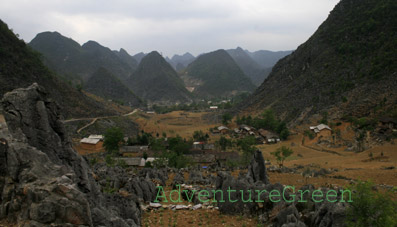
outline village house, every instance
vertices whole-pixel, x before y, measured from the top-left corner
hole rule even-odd
[[[263,137],[264,141],[264,143],[268,143],[268,144],[272,143],[276,143],[280,141],[280,140],[279,136],[275,133],[273,133],[269,131],[263,129],[259,129],[258,132],[261,137]]]
[[[217,128],[220,133],[223,134],[228,134],[230,130],[230,129],[225,126],[220,126]]]
[[[94,151],[98,151],[102,149],[103,145],[103,136],[101,135],[91,135],[87,138],[84,138],[80,140],[80,145],[82,149]]]
[[[332,130],[328,125],[322,124],[320,124],[316,126],[310,126],[310,130],[311,130],[317,135],[315,136],[319,138],[322,137],[331,137],[332,131]]]
[[[149,150],[148,146],[141,146],[137,145],[139,146],[122,146],[120,149],[120,153],[125,157],[137,157],[142,155],[142,153]]]

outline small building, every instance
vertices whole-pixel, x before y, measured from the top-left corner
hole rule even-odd
[[[217,110],[218,108],[218,106],[210,106],[210,110]]]
[[[82,138],[84,139],[80,140],[80,145],[82,149],[88,150],[92,150],[97,151],[102,149],[103,145],[103,141],[99,139],[95,138]]]
[[[218,130],[221,134],[225,134],[229,133],[230,129],[225,126],[220,126],[217,128]]]
[[[205,142],[193,142],[193,144],[192,148],[198,150],[199,150],[203,149],[204,143]]]
[[[244,125],[240,125],[239,127],[241,131],[249,133],[250,132],[254,129],[247,125],[242,124]]]
[[[320,124],[316,126],[310,126],[310,130],[312,130],[316,135],[316,137],[330,137],[332,133],[332,129],[327,125],[323,124]]]
[[[128,166],[139,166],[141,162],[141,158],[142,159],[144,158],[136,157],[131,157],[127,158],[123,157],[124,158],[115,158],[116,161],[124,161],[127,165]]]
[[[148,146],[122,146],[120,149],[121,154],[124,156],[131,156],[136,157],[138,156],[145,151],[148,151]]]
[[[276,143],[280,141],[280,140],[279,136],[275,133],[271,132],[267,130],[261,129],[259,129],[258,132],[261,137],[263,137],[264,141],[264,143]]]
[[[204,144],[203,146],[203,150],[214,150],[215,148],[215,144]]]

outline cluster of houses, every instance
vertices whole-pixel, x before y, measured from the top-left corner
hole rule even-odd
[[[225,135],[227,134],[236,138],[241,138],[247,136],[254,136],[259,144],[269,144],[281,142],[279,137],[276,133],[263,129],[256,130],[255,128],[243,124],[238,127],[239,128],[229,129],[228,127],[224,126],[220,126],[215,129],[211,130],[213,134],[220,134]]]

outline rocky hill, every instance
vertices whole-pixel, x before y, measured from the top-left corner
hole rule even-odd
[[[138,97],[125,85],[117,78],[110,73],[105,68],[101,67],[92,75],[84,85],[83,89],[86,91],[99,96],[106,99],[106,100],[111,99],[114,101],[121,102],[126,105],[137,107],[143,105],[142,100]]]
[[[259,86],[264,80],[267,77],[271,70],[271,66],[270,68],[266,68],[260,65],[256,62],[240,47],[239,47],[235,49],[231,49],[227,50],[228,54],[232,57],[237,64],[256,86]]]
[[[178,103],[185,103],[191,101],[191,95],[180,78],[175,71],[158,52],[153,51],[144,57],[141,61],[136,71],[132,74],[128,80],[128,86],[139,96],[151,103],[169,104]]]
[[[201,55],[193,62],[189,65],[183,73],[182,76],[187,86],[194,87],[193,93],[200,97],[210,98],[219,97],[228,97],[240,92],[253,91],[255,87],[250,80],[239,67],[230,55],[224,50],[218,50],[213,52]]]
[[[103,67],[119,79],[124,80],[133,72],[135,68],[131,66],[131,60],[126,52],[121,50],[118,54],[94,41],[89,41],[81,46],[76,42],[69,38],[63,36],[57,32],[44,32],[37,35],[29,44],[34,49],[43,54],[46,63],[49,68],[68,80],[74,80],[79,79],[83,81],[87,81],[91,77],[93,73],[97,71],[99,67]]]
[[[332,11],[327,19],[309,39],[290,55],[284,58],[277,63],[269,76],[250,98],[239,107],[240,111],[258,111],[268,108],[272,108],[283,118],[287,120],[301,120],[318,113],[328,112],[331,117],[339,118],[345,116],[364,117],[386,115],[396,112],[397,94],[397,65],[395,61],[397,57],[397,4],[391,0],[361,0],[357,1],[341,0]]]
[[[114,115],[117,114],[112,111],[106,110],[98,103],[90,99],[80,92],[59,79],[44,66],[38,53],[34,51],[27,45],[23,41],[18,39],[13,32],[9,30],[8,26],[0,20],[0,98],[6,93],[16,88],[28,86],[35,82],[36,82],[45,87],[47,92],[51,95],[51,98],[61,104],[63,115],[68,118],[71,117]],[[69,44],[73,47],[73,42]]]

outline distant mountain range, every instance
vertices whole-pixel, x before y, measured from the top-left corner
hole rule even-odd
[[[48,66],[50,68],[60,75],[69,80],[79,79],[86,82],[92,74],[97,71],[99,67],[104,67],[113,75],[122,80],[127,79],[131,73],[136,69],[130,66],[135,64],[125,56],[127,53],[122,50],[118,53],[113,51],[106,47],[104,47],[94,41],[89,41],[81,46],[76,42],[69,38],[67,38],[56,32],[44,32],[37,35],[29,44],[34,49],[43,54],[45,58],[45,62]]]
[[[69,118],[74,117],[103,116],[116,115],[114,111],[105,109],[101,104],[89,98],[57,77],[45,67],[40,58],[40,54],[33,50],[21,40],[19,40],[3,21],[0,20],[0,100],[5,93],[17,88],[26,87],[31,86],[35,82],[44,87],[51,97],[61,105],[63,116]],[[75,51],[73,42],[66,42],[71,44],[70,49]],[[76,54],[73,51],[70,55]]]
[[[328,113],[330,117],[339,118],[349,116],[358,117],[365,117],[387,115],[397,115],[397,50],[397,13],[395,1],[385,0],[372,0],[358,1],[342,0],[337,4],[328,17],[313,35],[294,52],[277,63],[269,76],[259,88],[240,106],[239,110],[251,112],[271,108],[285,120],[299,122],[317,114]]]
[[[256,86],[260,85],[271,70],[273,63],[289,52],[280,52],[260,51],[251,53],[240,48],[226,51],[221,50],[201,55],[197,58],[191,54],[175,55],[171,58],[166,57],[166,62],[160,54],[152,52],[150,57],[146,54],[141,52],[132,56],[124,49],[113,51],[94,41],[89,41],[81,46],[73,40],[63,36],[57,32],[44,32],[37,35],[29,44],[33,48],[43,54],[43,60],[48,67],[67,81],[74,85],[82,84],[83,89],[106,99],[116,100],[127,104],[136,105],[141,104],[143,99],[149,103],[184,103],[199,98],[210,98],[229,97],[242,92],[252,92]],[[180,73],[180,77],[176,76],[176,71]],[[158,92],[164,91],[163,96]],[[105,89],[108,85],[113,87]],[[186,92],[186,88],[191,92]]]
[[[136,70],[127,81],[128,86],[139,96],[151,103],[171,104],[191,102],[192,96],[188,90],[186,90],[184,83],[169,63],[157,52],[153,51],[144,57],[141,61]]]
[[[188,66],[182,74],[182,77],[188,87],[192,87],[193,93],[199,97],[203,98],[230,97],[241,92],[252,92],[255,88],[251,81],[244,73],[229,54],[224,50],[218,50],[213,52],[201,55],[193,62]]]

